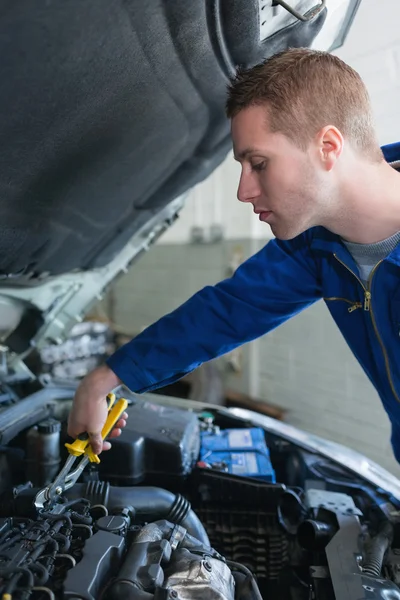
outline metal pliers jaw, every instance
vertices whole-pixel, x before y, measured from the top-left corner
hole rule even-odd
[[[49,508],[56,503],[60,496],[75,484],[86,466],[89,462],[97,464],[101,462],[98,455],[94,454],[90,446],[88,433],[80,434],[72,444],[67,443],[65,445],[70,455],[67,459],[64,466],[53,482],[40,490],[36,495],[34,502],[34,506],[39,512]],[[127,399],[120,398],[115,404],[115,395],[110,393],[107,397],[108,415],[106,422],[101,433],[103,440],[107,437],[122,414],[126,409],[128,405]],[[75,463],[80,456],[81,458],[75,467]]]

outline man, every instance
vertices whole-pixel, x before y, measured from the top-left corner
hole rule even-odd
[[[374,128],[368,94],[358,74],[335,56],[306,49],[293,49],[281,53],[247,71],[239,71],[229,90],[226,113],[230,119],[235,158],[241,163],[242,171],[238,191],[239,201],[250,203],[261,221],[269,224],[276,238],[242,265],[231,278],[200,291],[175,311],[161,319],[119,350],[102,366],[87,376],[78,387],[69,422],[69,433],[73,436],[88,430],[95,452],[101,451],[100,431],[106,415],[105,395],[122,381],[134,392],[143,392],[171,383],[207,361],[266,333],[323,297],[351,349],[377,390],[392,423],[392,443],[396,458],[400,461],[400,249],[400,174],[386,162],[396,157],[397,146],[380,149]]]

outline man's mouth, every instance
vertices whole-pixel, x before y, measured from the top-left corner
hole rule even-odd
[[[254,210],[255,214],[258,214],[260,222],[261,221],[266,222],[272,213],[272,211],[264,210]]]

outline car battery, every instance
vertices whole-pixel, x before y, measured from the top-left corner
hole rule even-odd
[[[205,431],[201,432],[200,466],[216,469],[235,475],[257,478],[272,483],[276,482],[275,472],[271,463],[269,450],[266,444],[263,430],[259,428],[238,429],[232,429]]]

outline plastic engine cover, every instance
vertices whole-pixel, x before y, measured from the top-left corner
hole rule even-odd
[[[250,428],[248,429],[231,429],[201,432],[201,438],[200,461],[206,466],[228,472],[231,474],[258,478],[271,483],[276,483],[275,473],[271,463],[269,451],[265,441],[264,431],[260,428]]]
[[[160,481],[164,478],[168,480],[173,476],[181,477],[188,474],[198,459],[200,447],[199,423],[196,415],[190,412],[149,403],[141,402],[127,408],[129,418],[120,438],[116,438],[112,443],[113,447],[112,452],[102,453],[99,473],[102,478],[111,482],[120,483],[124,485],[133,485],[153,477]]]

